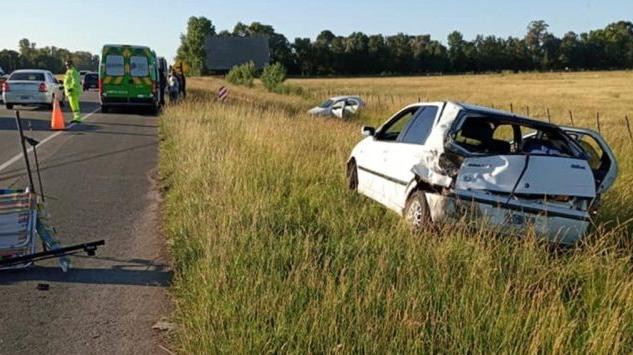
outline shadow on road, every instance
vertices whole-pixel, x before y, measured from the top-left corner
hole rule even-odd
[[[126,136],[124,135],[133,136],[156,137],[156,133],[138,133],[115,131],[111,131],[105,130],[101,127],[101,123],[94,124],[85,122],[81,124],[73,126],[66,131],[76,134],[88,133],[93,134],[93,133],[100,134],[108,134]]]
[[[166,265],[154,263],[152,260],[138,259],[123,260],[110,258],[95,258],[98,259],[115,262],[115,264],[108,268],[72,268],[66,273],[62,272],[59,267],[47,266],[36,266],[22,270],[12,271],[3,271],[0,278],[0,285],[10,285],[22,282],[30,281],[53,282],[79,284],[114,285],[123,285],[157,287],[169,287],[172,277],[172,271],[168,269]]]
[[[40,171],[45,171],[51,169],[88,161],[101,158],[109,157],[157,145],[156,141],[144,144],[136,145],[128,148],[95,154],[81,157],[82,154],[74,154],[64,159],[50,159],[48,160],[40,166]],[[0,175],[0,182],[4,180],[9,180],[26,175],[24,167],[10,170],[4,172],[4,174]]]
[[[23,128],[28,132],[31,128],[34,131],[50,131],[50,110],[44,107],[32,107],[24,108],[20,107],[19,110],[22,115]],[[0,114],[0,130],[17,130],[15,123],[15,111],[11,110]],[[98,106],[93,103],[89,103],[80,106],[80,112],[84,115],[93,112]],[[24,117],[30,113],[34,112],[47,114],[48,117],[34,118]],[[67,120],[69,121],[71,113],[67,106],[62,109]]]
[[[29,130],[40,131],[49,131],[51,124],[49,120],[39,119],[29,119],[22,117],[23,129],[28,132]],[[5,130],[16,131],[17,128],[14,117],[8,118],[0,119],[0,130]]]

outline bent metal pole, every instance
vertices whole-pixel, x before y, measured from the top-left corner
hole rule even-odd
[[[29,180],[29,186],[32,193],[35,193],[35,191],[32,173],[28,156],[28,152],[26,147],[24,134],[21,122],[19,110],[15,110],[15,118],[17,127],[20,139],[20,142],[26,167]]]

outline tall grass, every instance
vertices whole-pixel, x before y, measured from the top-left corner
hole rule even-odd
[[[174,317],[180,326],[173,339],[179,353],[264,352],[323,353],[378,352],[517,352],[526,353],[549,352],[630,353],[633,349],[633,287],[629,228],[611,221],[631,215],[628,205],[632,197],[629,186],[631,158],[627,156],[626,134],[607,125],[606,135],[618,151],[622,172],[619,184],[604,200],[605,212],[598,218],[599,228],[579,248],[559,253],[528,236],[522,239],[495,237],[482,230],[449,229],[434,235],[412,235],[397,216],[376,204],[345,189],[344,162],[359,136],[358,126],[364,122],[379,122],[390,108],[371,107],[355,122],[309,118],[302,112],[314,103],[310,91],[323,92],[320,86],[333,85],[332,91],[349,91],[355,80],[292,83],[307,88],[304,96],[284,96],[265,92],[260,86],[253,89],[231,87],[231,103],[222,105],[212,102],[218,86],[227,84],[213,79],[190,80],[194,98],[167,110],[161,120],[161,173],[165,195],[163,213],[176,271],[173,291],[176,307]],[[396,84],[373,79],[374,85],[410,93]],[[484,86],[499,78],[475,77]],[[520,86],[515,94],[520,98],[528,89]],[[508,76],[503,80],[522,81],[522,77]],[[428,82],[445,86],[442,78]],[[546,74],[535,83],[550,79]],[[397,79],[405,87],[408,79]]]

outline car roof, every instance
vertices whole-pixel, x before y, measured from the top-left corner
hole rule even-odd
[[[329,100],[336,101],[343,99],[352,98],[358,99],[361,100],[359,96],[355,95],[344,95],[340,96],[330,97]]]
[[[497,109],[465,103],[458,103],[457,105],[462,107],[466,111],[475,113],[491,115],[497,116],[501,116],[509,120],[515,121],[518,123],[527,124],[531,124],[543,126],[548,126],[554,128],[559,128],[559,126],[557,125],[533,118],[515,113]]]
[[[559,128],[559,126],[557,125],[533,118],[510,112],[493,108],[460,102],[448,101],[441,101],[437,102],[420,102],[409,105],[406,107],[412,107],[430,105],[450,105],[460,110],[478,114],[487,115],[499,116],[511,121],[515,121],[522,124],[546,126],[554,128]]]
[[[29,72],[34,73],[42,73],[42,74],[46,73],[50,73],[51,72],[47,70],[37,69],[19,69],[21,70],[16,70],[12,72],[12,74],[17,73]]]
[[[127,48],[138,49],[151,49],[147,46],[136,45],[120,44],[107,44],[103,46],[104,49],[108,47],[116,48],[129,47]]]

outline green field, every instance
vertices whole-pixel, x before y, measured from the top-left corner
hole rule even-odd
[[[173,335],[173,347],[181,353],[352,353],[364,352],[521,353],[631,353],[633,349],[633,286],[631,220],[633,144],[623,117],[633,114],[633,72],[534,74],[439,77],[289,80],[289,95],[270,94],[258,85],[253,89],[230,86],[230,102],[224,106],[214,102],[218,87],[228,84],[216,78],[189,79],[191,98],[178,106],[169,107],[161,117],[161,173],[164,198],[162,209],[175,271],[172,293],[176,305],[173,317],[180,327]],[[569,124],[569,109],[573,112],[575,125],[596,128],[596,112],[600,112],[601,130],[618,156],[620,169],[619,181],[605,197],[593,232],[576,249],[558,252],[528,236],[519,240],[453,227],[436,234],[412,234],[398,216],[374,202],[346,190],[345,162],[364,124],[378,125],[402,106],[419,100],[449,99],[514,110],[547,120],[547,108],[553,122]],[[352,121],[310,118],[303,112],[331,94],[360,94],[369,103],[366,111]]]

